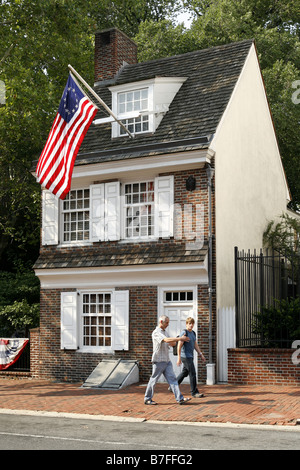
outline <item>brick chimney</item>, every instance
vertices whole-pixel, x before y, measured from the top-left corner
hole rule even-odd
[[[107,30],[96,32],[95,37],[95,82],[112,79],[124,64],[124,62],[131,64],[137,63],[137,45],[127,36],[122,32],[116,28],[112,28]]]

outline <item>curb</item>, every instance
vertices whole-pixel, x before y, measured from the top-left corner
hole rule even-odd
[[[227,422],[225,423],[221,423],[206,421],[199,422],[173,421],[166,421],[141,418],[124,417],[109,415],[96,415],[72,413],[60,412],[38,411],[28,410],[6,409],[0,409],[0,414],[7,414],[29,416],[39,416],[59,418],[95,420],[138,423],[143,423],[169,425],[179,425],[205,427],[241,428],[265,430],[289,431],[300,432],[300,426],[280,425],[247,424]],[[296,424],[300,424],[300,419],[298,419]]]

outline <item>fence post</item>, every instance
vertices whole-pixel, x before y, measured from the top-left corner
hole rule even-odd
[[[239,327],[239,323],[238,319],[239,315],[239,299],[238,290],[239,284],[238,279],[239,281],[238,274],[238,247],[234,247],[234,255],[235,283],[235,320],[236,340],[236,347],[240,347]]]
[[[264,258],[262,250],[260,250],[259,270],[260,274],[260,291],[259,295],[260,301],[260,312],[261,310],[265,303],[264,300]],[[261,327],[261,344],[262,344],[264,340],[263,331],[263,324]]]

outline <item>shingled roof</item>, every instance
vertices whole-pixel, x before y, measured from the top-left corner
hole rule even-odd
[[[79,268],[105,267],[139,265],[152,265],[164,263],[204,263],[207,252],[207,241],[200,247],[190,248],[184,243],[162,241],[151,243],[130,243],[123,245],[108,243],[100,244],[97,246],[84,248],[84,256],[81,250],[63,248],[56,250],[44,248],[34,266],[34,269]]]
[[[243,41],[184,54],[130,65],[125,65],[113,80],[96,83],[95,90],[107,105],[111,107],[111,93],[108,87],[160,77],[183,77],[187,78],[173,100],[168,111],[153,134],[141,134],[132,139],[125,137],[111,139],[111,124],[102,124],[90,127],[76,159],[76,165],[144,156],[198,148],[207,148],[211,137],[214,134],[227,105],[254,40]],[[103,108],[98,111],[96,118],[106,117],[107,113]]]

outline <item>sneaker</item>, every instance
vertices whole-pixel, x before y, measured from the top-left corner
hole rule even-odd
[[[204,394],[202,393],[195,393],[193,396],[192,394],[193,398],[200,398],[204,397]]]
[[[173,393],[171,387],[168,387],[168,391],[172,393]]]
[[[184,398],[177,403],[180,405],[181,405],[186,403],[192,399],[190,398]]]
[[[147,400],[143,402],[145,403],[143,404],[148,405],[156,405],[158,404],[154,401],[150,399]]]

